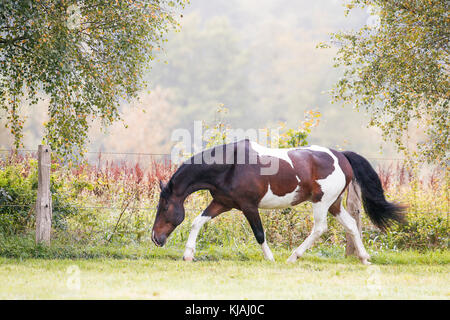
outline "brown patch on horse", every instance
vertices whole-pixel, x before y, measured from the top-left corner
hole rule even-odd
[[[296,205],[309,199],[311,199],[312,195],[312,161],[311,163],[312,156],[310,152],[304,152],[309,150],[303,150],[297,149],[297,150],[288,151],[288,155],[292,162],[294,166],[294,170],[300,181],[299,186],[300,186],[298,194],[292,205]]]
[[[306,149],[297,149],[289,152],[288,155],[292,160],[296,171],[300,179],[300,190],[298,200],[295,201],[294,205],[302,202],[306,200],[310,200],[314,203],[321,201],[323,194],[320,186],[317,182],[317,180],[325,179],[328,176],[335,170],[334,165],[334,160],[329,154],[325,152]]]
[[[261,158],[273,158],[270,160],[278,161],[278,170],[276,174],[267,176],[267,186],[266,193],[270,183],[270,188],[273,194],[279,196],[283,196],[292,192],[297,188],[298,184],[297,176],[296,172],[292,166],[286,161],[278,158],[274,158],[269,156],[264,156]],[[267,163],[267,159],[264,159],[264,163]]]
[[[312,151],[313,153],[313,159],[315,166],[312,168],[314,168],[314,172],[313,177],[315,181],[324,179],[326,178],[333,173],[336,169],[334,165],[334,161],[333,159],[328,153],[320,151]]]
[[[320,151],[312,151],[313,155],[313,177],[312,182],[313,180],[313,191],[312,202],[315,203],[322,201],[323,193],[321,187],[317,181],[324,179],[333,173],[336,168],[334,166],[334,161],[332,157],[328,153]]]

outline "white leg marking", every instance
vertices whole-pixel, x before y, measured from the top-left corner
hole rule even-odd
[[[327,229],[327,212],[329,205],[322,202],[313,203],[314,225],[311,233],[304,241],[292,254],[288,259],[287,262],[296,262],[297,258],[302,256],[306,250],[312,247],[314,243]]]
[[[262,248],[265,259],[266,259],[270,261],[274,261],[274,258],[272,253],[269,247],[268,246],[266,241],[264,241],[261,246]]]
[[[341,204],[340,213],[335,218],[344,226],[345,230],[349,233],[352,238],[356,248],[358,256],[363,264],[370,264],[369,260],[370,256],[365,249],[360,236],[355,219],[348,213]]]
[[[183,256],[183,260],[188,261],[192,261],[194,256],[196,243],[196,239],[198,235],[199,231],[203,225],[211,219],[211,218],[212,217],[199,215],[195,218],[193,222],[191,231],[188,238],[186,245],[186,248]]]

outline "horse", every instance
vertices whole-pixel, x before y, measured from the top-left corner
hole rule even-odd
[[[327,212],[331,213],[342,225],[353,241],[357,256],[363,264],[369,264],[370,257],[363,245],[355,219],[347,212],[342,203],[343,194],[351,182],[359,185],[364,210],[374,225],[385,232],[393,222],[404,223],[404,206],[387,201],[378,175],[366,159],[354,152],[348,151],[342,152],[315,145],[305,147],[285,148],[268,148],[248,139],[245,139],[204,150],[182,163],[167,183],[160,181],[161,191],[155,219],[152,230],[152,240],[156,246],[162,247],[171,233],[185,219],[184,200],[191,194],[199,190],[209,190],[212,200],[203,212],[194,219],[182,260],[192,261],[194,257],[196,241],[199,231],[204,224],[219,215],[232,209],[241,210],[251,227],[256,240],[261,246],[265,259],[273,261],[273,255],[268,245],[259,213],[259,208],[283,208],[295,206],[305,201],[311,201],[313,210],[314,224],[311,232],[301,245],[293,251],[287,262],[294,262],[304,254],[327,229]]]

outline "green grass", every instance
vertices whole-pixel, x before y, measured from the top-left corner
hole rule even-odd
[[[256,245],[227,247],[208,246],[197,251],[197,262],[189,263],[181,261],[182,248],[156,248],[152,246],[70,246],[55,242],[51,247],[35,246],[30,239],[22,239],[22,244],[16,240],[7,243],[4,238],[0,245],[0,299],[107,299],[111,298],[124,299],[450,299],[450,250],[420,252],[414,251],[384,251],[372,254],[372,266],[364,266],[355,258],[345,258],[343,248],[319,246],[295,264],[284,263],[291,251],[284,249],[273,249],[276,261],[272,263],[263,260],[260,248]]]

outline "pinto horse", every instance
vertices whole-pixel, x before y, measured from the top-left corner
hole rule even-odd
[[[209,190],[213,199],[204,212],[195,218],[186,246],[183,259],[189,261],[193,260],[198,233],[203,224],[221,214],[234,208],[242,211],[249,223],[257,241],[261,246],[265,258],[273,261],[273,255],[267,244],[258,208],[283,208],[297,205],[305,201],[312,201],[314,225],[311,233],[289,258],[287,262],[295,262],[297,258],[301,257],[327,229],[327,212],[331,213],[343,226],[354,242],[357,254],[362,263],[369,264],[370,257],[363,245],[355,220],[345,209],[342,204],[342,195],[352,180],[360,186],[363,205],[366,212],[373,223],[383,231],[394,221],[404,222],[404,207],[386,201],[379,177],[368,161],[360,155],[350,151],[342,152],[318,146],[279,149],[267,148],[247,139],[207,149],[185,161],[178,169],[167,183],[160,182],[161,193],[152,233],[152,240],[158,246],[163,246],[171,232],[185,219],[184,202],[187,196],[198,190]]]

